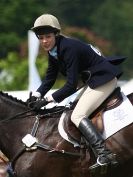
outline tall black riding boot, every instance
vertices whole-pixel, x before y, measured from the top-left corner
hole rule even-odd
[[[79,125],[79,129],[86,139],[91,145],[92,149],[96,152],[97,156],[97,162],[89,168],[91,169],[89,170],[93,170],[92,171],[99,167],[99,166],[104,168],[105,167],[110,166],[108,165],[115,166],[115,168],[118,164],[118,163],[115,158],[115,156],[114,154],[110,152],[110,150],[106,148],[104,141],[101,136],[100,134],[93,125],[91,121],[87,118],[83,118],[80,123]]]

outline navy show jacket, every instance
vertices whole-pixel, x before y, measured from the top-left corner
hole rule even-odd
[[[78,84],[79,76],[82,72],[82,71],[89,70],[91,74],[90,78],[87,82],[90,87],[94,89],[95,88],[104,84],[111,80],[115,77],[119,77],[122,73],[119,67],[116,65],[111,64],[107,59],[102,56],[98,55],[92,48],[91,45],[86,44],[76,39],[70,38],[60,35],[57,39],[56,46],[57,44],[57,58],[59,59],[56,59],[48,53],[48,67],[45,78],[40,86],[37,90],[43,96],[51,89],[55,82],[58,74],[60,71],[65,77],[66,75],[66,82],[64,86],[56,91],[52,94],[53,97],[56,102],[60,102],[61,101],[75,92]]]

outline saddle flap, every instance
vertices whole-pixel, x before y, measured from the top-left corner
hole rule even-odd
[[[102,134],[104,129],[103,120],[103,113],[106,111],[113,109],[117,107],[122,103],[123,99],[122,95],[120,91],[120,90],[119,86],[118,88],[116,88],[112,94],[96,109],[91,115],[90,117],[98,130],[99,130]]]
[[[70,118],[71,116],[72,110],[71,110],[69,111],[68,111],[64,119],[63,126],[64,129],[67,134],[69,139],[72,140],[77,141],[79,144],[81,139],[81,134],[77,127],[73,124]]]
[[[109,96],[96,110],[90,115],[90,119],[91,119],[95,116],[97,116],[95,115],[99,113],[99,112],[103,113],[103,111],[106,111],[114,108],[118,106],[122,103],[123,99],[122,95],[120,91],[120,89],[118,86],[113,92],[110,96],[109,94]]]

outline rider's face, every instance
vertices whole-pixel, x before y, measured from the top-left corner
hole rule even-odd
[[[54,33],[50,33],[48,34],[38,35],[39,40],[42,47],[45,51],[50,51],[55,45],[55,41],[56,43],[55,38],[55,34]]]

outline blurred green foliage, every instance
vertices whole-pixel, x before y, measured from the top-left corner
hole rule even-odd
[[[28,81],[28,60],[24,59],[19,59],[19,56],[15,53],[9,53],[7,59],[5,60],[6,59],[1,60],[0,65],[1,74],[0,77],[0,89],[3,90],[15,90],[16,87],[17,89],[18,90],[23,90],[27,89]]]
[[[1,72],[0,77],[0,90],[8,91],[9,90],[27,90],[28,84],[28,59],[26,58],[22,58],[20,59],[18,54],[13,52],[9,53],[7,58],[6,59],[2,59],[0,63],[0,68]],[[40,75],[41,79],[43,80],[44,76],[45,78],[45,73],[48,65],[46,55],[45,57],[43,56],[44,57],[39,57],[36,61],[36,66]],[[64,80],[63,80],[62,76],[59,75],[58,78],[58,82],[56,82],[53,88],[57,88],[63,85],[64,84]]]
[[[125,73],[127,78],[132,77],[133,73],[132,70],[133,60],[132,62],[133,54],[133,16],[132,18],[133,10],[133,1],[129,0],[125,1],[121,0],[115,1],[117,0],[107,0],[99,9],[98,11],[91,15],[92,23],[93,21],[92,28],[97,34],[98,34],[102,36],[108,40],[109,41],[111,41],[111,47],[112,53],[116,54],[117,55],[121,55],[128,56],[128,59],[124,68]]]
[[[58,17],[62,27],[62,32],[66,34],[71,36],[76,37],[88,43],[91,43],[101,49],[104,55],[121,55],[128,56],[128,60],[124,63],[123,68],[125,72],[123,79],[128,79],[132,77],[133,73],[132,69],[133,61],[132,62],[133,54],[133,20],[132,16],[133,2],[132,0],[105,0],[97,0],[93,1],[89,0],[55,0],[57,1],[49,0],[18,0],[1,0],[0,3],[1,18],[0,23],[0,90],[22,90],[28,88],[28,57],[27,35],[27,31],[33,26],[35,19],[39,16],[44,13],[50,13]],[[39,70],[40,75],[42,80],[44,78],[47,66],[47,57],[43,52],[38,58],[36,64]],[[59,74],[59,80],[54,87],[60,87],[64,83],[63,79]],[[23,49],[27,48],[26,50]]]

